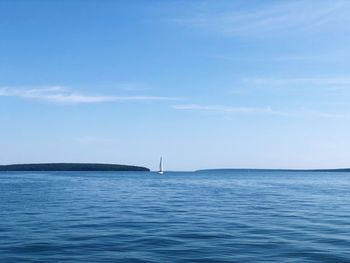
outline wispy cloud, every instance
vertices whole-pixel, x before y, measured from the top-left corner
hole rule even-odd
[[[274,115],[290,117],[296,117],[307,116],[311,117],[332,118],[344,118],[347,116],[340,114],[336,114],[311,110],[304,109],[291,111],[282,111],[273,109],[269,106],[265,107],[237,107],[221,105],[210,105],[188,104],[182,105],[172,105],[171,107],[176,110],[181,110],[204,111],[208,111],[221,113],[244,114],[253,114]]]
[[[264,85],[265,86],[289,86],[293,85],[308,86],[306,85],[313,86],[331,86],[335,87],[344,86],[349,86],[350,88],[350,78],[348,77],[310,77],[308,78],[248,78],[243,80],[243,82],[258,86]]]
[[[209,105],[189,104],[185,104],[181,105],[173,105],[172,108],[178,110],[189,110],[210,111],[222,112],[239,113],[264,113],[273,114],[277,114],[279,113],[274,111],[269,107],[260,108],[248,107],[236,107],[220,105]]]
[[[23,89],[9,88],[5,87],[0,89],[0,97],[15,97],[27,99],[31,99],[44,101],[57,103],[78,104],[97,103],[110,102],[133,101],[170,101],[177,100],[177,98],[170,97],[156,96],[117,96],[95,95],[88,95],[72,91],[66,88],[58,86],[53,86],[51,87],[35,89]]]
[[[319,0],[317,4],[313,1],[281,1],[273,3],[266,3],[243,9],[238,8],[237,6],[229,7],[225,10],[217,11],[211,11],[206,5],[206,9],[200,6],[193,16],[174,19],[179,24],[196,28],[201,28],[220,33],[227,36],[266,36],[266,34],[285,33],[290,34],[294,31],[310,32],[310,30],[318,31],[319,30],[330,30],[329,24],[334,31],[340,27],[347,28],[341,24],[345,21],[349,21],[350,17],[350,2],[342,0],[328,1]],[[334,25],[339,26],[334,28]]]
[[[115,141],[112,139],[99,136],[83,136],[77,139],[80,144],[91,145],[100,144],[111,143]]]
[[[233,83],[230,89],[230,93],[239,96],[243,99],[255,99],[262,95],[267,101],[268,105],[275,105],[275,102],[279,102],[283,101],[287,104],[293,104],[298,103],[306,106],[312,104],[315,106],[326,105],[340,105],[350,98],[350,78],[345,76],[338,76],[320,77],[316,76],[304,77],[265,77],[252,77],[237,79],[232,82]]]
[[[226,61],[241,62],[241,61],[248,62],[265,62],[269,61],[276,62],[305,62],[328,62],[339,61],[340,59],[344,60],[345,58],[349,57],[348,53],[344,53],[340,54],[336,53],[334,54],[312,55],[297,54],[285,55],[277,55],[265,56],[267,55],[249,57],[240,55],[223,54],[219,54],[209,55],[210,58],[222,60]]]

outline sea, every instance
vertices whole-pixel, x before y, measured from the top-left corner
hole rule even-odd
[[[240,170],[226,171],[213,170],[197,172],[169,172],[162,176],[148,172],[0,172],[0,263],[25,262],[155,262],[159,263],[186,262],[350,262],[350,172],[308,172]]]

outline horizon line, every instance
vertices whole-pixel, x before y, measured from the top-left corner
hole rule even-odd
[[[256,171],[323,171],[346,170],[350,170],[350,166],[346,167],[326,168],[249,168],[245,167],[241,168],[234,167],[228,168],[229,167],[217,168],[202,168],[190,170],[176,170],[178,169],[164,170],[167,172],[190,172],[211,171],[220,170],[224,171],[235,170],[242,170],[247,171],[251,170]],[[80,164],[85,165],[83,164],[105,165],[115,165],[130,166],[134,166],[146,168],[151,172],[156,171],[149,168],[145,166],[134,164],[108,163],[110,162],[31,162],[33,163],[27,162],[29,163],[16,163],[0,164],[0,167],[8,166],[23,165],[45,165],[49,164],[51,165],[56,164],[54,165],[61,164]]]

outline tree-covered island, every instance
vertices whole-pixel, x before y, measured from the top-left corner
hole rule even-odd
[[[87,163],[42,163],[40,164],[20,164],[4,165],[0,165],[0,171],[151,171],[147,168],[138,166],[127,165],[111,164]]]

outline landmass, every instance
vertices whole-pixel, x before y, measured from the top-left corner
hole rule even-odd
[[[275,172],[273,171],[279,172],[283,171],[288,172],[350,172],[350,168],[343,168],[323,169],[259,169],[253,168],[255,169],[245,168],[224,168],[222,169],[203,169],[195,171],[197,172],[214,172],[212,171],[219,172],[228,172],[232,171],[251,172],[257,171],[268,172]]]
[[[0,171],[150,171],[150,169],[144,167],[128,165],[111,164],[89,163],[41,163],[39,164],[20,164],[4,165],[0,165]]]

